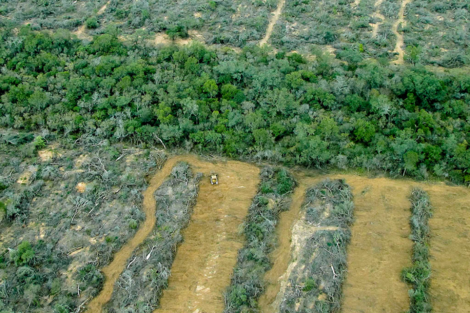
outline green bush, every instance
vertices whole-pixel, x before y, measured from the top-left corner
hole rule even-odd
[[[35,253],[31,245],[28,241],[23,241],[18,245],[17,250],[10,250],[10,259],[14,262],[16,266],[20,266],[32,263],[33,260],[35,256]]]
[[[410,313],[427,313],[432,311],[432,306],[429,293],[429,289],[431,274],[431,266],[429,260],[429,250],[430,230],[428,224],[429,217],[432,217],[432,208],[429,201],[429,197],[427,193],[421,189],[415,188],[412,192],[411,198],[412,208],[412,214],[410,221],[412,232],[411,238],[414,242],[413,249],[413,258],[412,256],[413,265],[409,268],[405,268],[402,272],[402,279],[408,283],[414,288],[409,291],[410,301]]]
[[[99,27],[99,23],[96,17],[95,18],[94,16],[87,19],[85,24],[88,29],[95,29]]]

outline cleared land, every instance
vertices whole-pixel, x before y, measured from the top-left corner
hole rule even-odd
[[[267,293],[259,300],[262,312],[278,312],[283,287],[287,282],[286,271],[289,265],[289,250],[293,224],[299,216],[300,206],[305,196],[305,188],[319,181],[328,177],[335,179],[345,178],[347,183],[353,188],[355,208],[355,222],[351,228],[352,236],[348,251],[348,273],[343,290],[343,312],[395,312],[406,311],[408,304],[407,285],[400,280],[400,273],[403,268],[411,264],[411,251],[412,243],[408,238],[410,231],[408,223],[410,203],[408,199],[411,189],[409,184],[398,181],[383,178],[373,179],[351,175],[332,175],[315,177],[297,178],[299,185],[294,194],[291,210],[282,214],[279,230],[280,238],[287,236],[288,240],[281,239],[279,248],[272,254],[275,261],[273,268],[264,279],[272,284],[267,289]]]
[[[470,282],[467,274],[470,270],[470,202],[469,189],[462,187],[450,187],[441,185],[435,186],[423,187],[429,194],[434,214],[429,223],[431,230],[431,262],[432,272],[430,293],[434,312],[455,312],[462,313],[470,311]]]
[[[400,280],[400,274],[403,268],[411,265],[411,257],[412,243],[408,237],[410,233],[409,221],[410,213],[410,203],[408,198],[411,191],[410,185],[403,182],[383,178],[369,179],[356,176],[346,176],[346,182],[354,188],[355,210],[355,222],[351,228],[352,238],[348,251],[348,275],[343,288],[343,312],[402,312],[407,310],[409,301],[406,284]]]
[[[245,216],[256,192],[259,181],[259,169],[255,166],[246,163],[231,161],[224,163],[213,163],[200,161],[194,157],[183,159],[194,167],[194,171],[203,173],[207,176],[213,171],[218,172],[220,185],[215,186],[211,185],[207,178],[200,183],[199,195],[189,225],[183,232],[184,241],[179,248],[173,266],[168,289],[164,291],[161,301],[161,307],[154,312],[222,312],[224,307],[223,293],[230,283],[231,274],[236,263],[238,250],[243,246],[243,238],[239,233],[239,227]]]

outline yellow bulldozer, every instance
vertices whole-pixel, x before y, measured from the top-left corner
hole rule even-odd
[[[216,173],[212,173],[210,177],[210,181],[212,185],[218,185],[219,181],[218,183],[218,175]]]

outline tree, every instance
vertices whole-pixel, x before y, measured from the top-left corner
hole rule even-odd
[[[93,17],[88,18],[86,21],[86,27],[89,29],[94,29],[98,28],[99,24],[97,18],[93,16]]]
[[[409,151],[405,153],[404,156],[405,169],[411,171],[416,170],[418,161],[419,161],[419,155],[414,151]]]
[[[211,96],[209,97],[214,97],[216,96],[218,92],[218,88],[217,84],[214,79],[209,79],[204,83],[203,88],[204,92],[208,93]]]

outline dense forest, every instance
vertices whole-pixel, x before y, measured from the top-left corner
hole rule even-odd
[[[124,43],[118,39],[116,29],[109,27],[105,33],[95,37],[91,43],[84,45],[67,31],[63,30],[52,33],[32,31],[29,26],[24,26],[16,33],[8,28],[1,33],[0,62],[2,69],[0,77],[0,126],[29,132],[43,130],[72,138],[90,138],[163,145],[167,148],[181,148],[201,153],[223,154],[235,158],[253,159],[319,168],[332,167],[367,171],[378,170],[387,172],[391,175],[406,175],[423,179],[433,176],[449,179],[456,183],[468,183],[470,179],[469,120],[470,98],[470,76],[448,72],[433,72],[422,66],[405,66],[389,65],[386,60],[351,58],[345,63],[319,50],[312,51],[314,58],[308,58],[296,53],[275,52],[269,47],[247,46],[239,54],[229,48],[213,50],[196,43],[184,47],[172,46],[158,47],[147,45],[137,36],[135,42]]]

